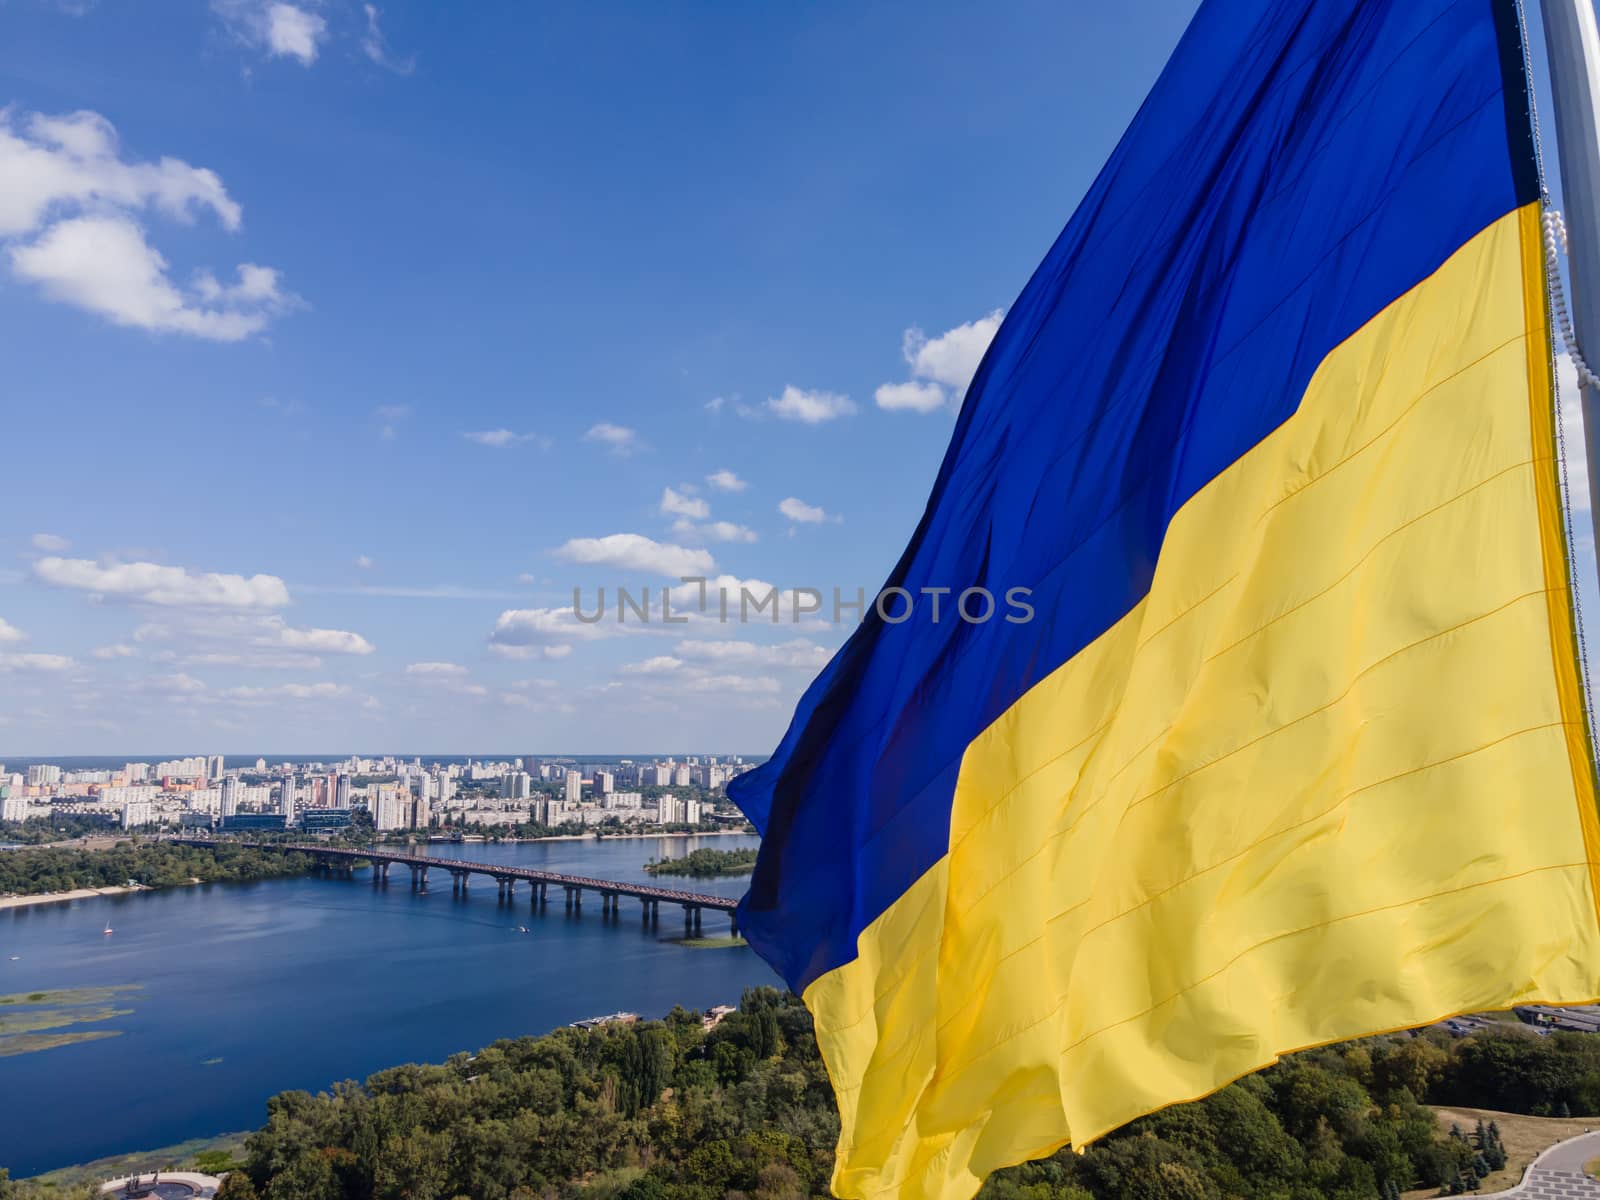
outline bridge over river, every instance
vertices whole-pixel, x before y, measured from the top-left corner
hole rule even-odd
[[[397,864],[410,869],[412,890],[425,890],[429,870],[443,870],[451,876],[453,893],[465,893],[471,875],[484,875],[496,881],[501,902],[511,902],[518,882],[528,883],[533,907],[546,907],[550,885],[563,888],[567,912],[580,910],[584,891],[600,894],[603,916],[618,916],[623,896],[639,900],[645,923],[656,923],[661,902],[680,905],[684,909],[686,933],[699,931],[703,909],[729,914],[733,934],[737,937],[736,899],[644,884],[615,881],[515,866],[481,863],[382,850],[340,848],[312,843],[249,842],[219,841],[203,838],[173,839],[177,844],[208,848],[221,844],[264,850],[296,851],[312,856],[321,868],[351,872],[359,860],[372,864],[375,885],[387,884],[389,869]]]

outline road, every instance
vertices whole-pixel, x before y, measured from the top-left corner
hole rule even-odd
[[[1505,1191],[1489,1194],[1480,1194],[1480,1200],[1493,1200],[1497,1197],[1516,1198],[1520,1200],[1600,1200],[1600,1182],[1586,1175],[1583,1168],[1585,1163],[1600,1156],[1600,1133],[1588,1133],[1557,1144],[1544,1152],[1530,1165],[1521,1184]]]

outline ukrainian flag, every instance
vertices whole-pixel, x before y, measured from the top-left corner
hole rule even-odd
[[[739,926],[811,1008],[843,1117],[834,1189],[842,1197],[968,1198],[991,1170],[1097,1137],[1155,1108],[1202,1096],[1294,1049],[1526,1001],[1588,1001],[1600,993],[1600,825],[1571,614],[1556,461],[1537,171],[1515,0],[1207,0],[1110,161],[1007,317],[973,383],[920,525],[886,586],[953,589],[940,620],[868,618],[810,688],[773,759],[731,789],[765,837]],[[1031,622],[951,620],[954,593],[1031,588]]]

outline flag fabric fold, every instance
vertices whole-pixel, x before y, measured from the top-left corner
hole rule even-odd
[[[729,788],[764,836],[739,927],[810,1007],[842,1112],[836,1193],[965,1200],[991,1170],[1094,1138],[1150,1110],[1203,1095],[1293,1049],[1530,1000],[1577,1002],[1600,995],[1600,825],[1573,630],[1554,448],[1537,174],[1514,0],[1207,0],[1104,170],[1006,317],[972,384],[922,520],[885,587],[1026,592],[1032,620],[942,618],[866,619],[807,691],[775,756]]]

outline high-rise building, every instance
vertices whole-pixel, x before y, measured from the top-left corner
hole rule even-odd
[[[255,764],[255,771],[258,773],[264,773],[267,768],[266,759],[258,757]]]
[[[701,816],[701,807],[698,801],[686,799],[680,795],[662,795],[658,801],[659,822],[663,824],[698,824]]]
[[[336,776],[334,807],[342,809],[350,809],[352,800],[352,789],[353,785],[351,776],[344,774]]]
[[[574,806],[563,800],[553,799],[537,800],[530,806],[530,819],[537,823],[550,827],[558,827],[571,817]]]
[[[713,791],[719,789],[725,784],[728,777],[728,768],[710,761],[698,769],[698,782],[700,787],[707,791]]]
[[[603,803],[603,797],[614,791],[614,777],[612,773],[597,770],[594,774],[594,785],[593,789],[595,798]]]
[[[224,771],[224,756],[220,755],[209,756],[207,778],[214,780],[220,779]]]
[[[531,778],[525,771],[515,771],[506,773],[501,779],[500,793],[503,798],[510,799],[527,799],[531,793]]]
[[[224,776],[220,784],[220,815],[224,818],[235,816],[238,810],[240,783],[237,776]]]
[[[581,802],[582,796],[582,776],[580,772],[575,770],[568,770],[565,774],[565,787],[564,798],[569,803],[576,804]]]
[[[385,787],[378,790],[374,815],[374,824],[377,831],[390,831],[406,827],[409,815],[409,805],[402,802],[402,794],[398,789]]]
[[[285,776],[280,785],[280,810],[284,817],[286,827],[294,823],[296,808],[296,790],[294,778],[290,776]]]

